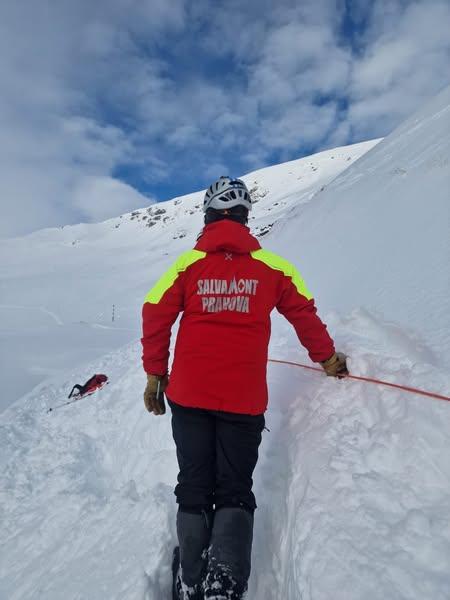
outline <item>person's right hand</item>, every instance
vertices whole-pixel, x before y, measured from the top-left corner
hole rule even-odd
[[[343,378],[350,374],[349,373],[346,362],[346,358],[345,354],[339,352],[335,352],[329,359],[320,363],[328,376],[333,376],[339,378]]]
[[[164,392],[168,384],[168,376],[167,374],[163,376],[147,374],[147,385],[144,394],[144,403],[147,410],[155,415],[163,415],[166,411],[164,400]]]

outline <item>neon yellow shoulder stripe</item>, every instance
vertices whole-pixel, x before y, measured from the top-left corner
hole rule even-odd
[[[175,262],[157,282],[148,293],[144,302],[155,304],[159,303],[165,292],[174,284],[180,273],[186,271],[187,268],[199,260],[203,259],[206,255],[206,252],[204,252],[192,249],[179,256]]]
[[[283,258],[276,254],[266,250],[262,249],[251,252],[251,257],[262,262],[273,269],[283,272],[286,276],[291,278],[294,285],[299,293],[309,300],[313,298],[304,281],[300,274],[292,264]]]

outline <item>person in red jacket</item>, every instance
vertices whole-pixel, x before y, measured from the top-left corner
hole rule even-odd
[[[78,396],[82,396],[91,393],[100,388],[104,386],[108,379],[106,375],[102,374],[95,374],[83,385],[78,384],[74,385],[68,397],[70,400],[74,395]],[[74,394],[76,390],[77,394]]]
[[[313,298],[295,267],[283,258],[262,248],[246,226],[251,205],[250,195],[243,181],[222,176],[207,189],[204,200],[205,226],[194,249],[183,253],[147,294],[143,308],[143,364],[148,380],[144,398],[146,409],[156,415],[164,413],[164,404],[159,403],[159,394],[165,391],[172,413],[172,426],[180,472],[175,492],[178,504],[177,527],[179,546],[174,553],[175,569],[174,598],[199,599],[216,597],[218,591],[231,600],[239,600],[245,593],[250,572],[255,498],[252,489],[252,475],[257,461],[268,398],[266,378],[271,311],[275,308],[290,321],[312,361],[320,363],[328,375],[343,377],[348,374],[345,356],[336,352],[333,342],[317,313]],[[170,377],[168,373],[169,347],[172,325],[182,312]]]

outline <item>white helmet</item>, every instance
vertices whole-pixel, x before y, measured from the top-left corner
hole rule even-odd
[[[207,189],[204,199],[203,210],[205,212],[210,208],[218,210],[222,210],[240,205],[245,207],[247,210],[251,210],[251,198],[248,190],[244,182],[239,179],[232,179],[227,176],[222,176]]]

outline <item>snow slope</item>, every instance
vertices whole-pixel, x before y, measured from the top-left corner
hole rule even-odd
[[[269,364],[270,408],[254,484],[258,503],[249,600],[448,600],[450,587],[450,404],[360,382],[331,380],[320,374],[283,365]],[[175,539],[173,488],[177,472],[169,416],[157,418],[144,414],[141,397],[144,379],[139,362],[140,346],[135,340],[91,361],[46,380],[4,412],[1,419],[1,488],[2,558],[0,568],[0,598],[11,600],[111,600],[161,600],[170,596],[169,556]],[[350,354],[350,370],[450,395],[448,364],[450,327],[448,261],[449,180],[448,176],[450,93],[448,88],[407,122],[325,186],[302,193],[295,182],[269,170],[271,201],[287,202],[273,217],[264,196],[254,227],[276,222],[263,240],[266,246],[296,261],[317,297],[320,311],[340,349]],[[87,226],[37,234],[8,242],[17,262],[5,270],[10,286],[40,276],[31,263],[49,266],[42,276],[57,300],[63,298],[61,278],[64,262],[76,251],[68,268],[73,276],[86,260],[82,277],[90,284],[94,257],[105,271],[102,290],[98,286],[57,312],[41,292],[42,305],[64,324],[71,311],[80,311],[92,329],[103,303],[118,296],[132,312],[131,293],[143,291],[136,278],[148,269],[148,286],[174,254],[190,245],[198,222],[190,220],[189,209],[199,201],[199,195],[171,202],[169,216],[186,210],[186,236],[167,242],[174,225],[153,225],[151,238],[140,215],[98,225],[96,234]],[[63,401],[74,372],[81,381],[95,371],[109,373],[112,382],[97,395],[46,415],[46,409]],[[270,356],[308,362],[288,323],[274,315]],[[118,320],[133,329],[135,316],[125,315]],[[32,261],[24,268],[27,244],[33,251]]]

